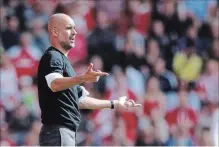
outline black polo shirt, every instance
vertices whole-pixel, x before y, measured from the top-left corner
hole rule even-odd
[[[57,49],[53,47],[49,47],[41,58],[38,69],[38,73],[37,78],[38,84],[39,104],[41,109],[41,113],[42,123],[47,125],[56,124],[65,126],[74,131],[78,129],[80,121],[80,116],[78,102],[79,102],[79,98],[82,94],[82,90],[79,85],[77,85],[65,90],[57,92],[54,92],[48,87],[47,82],[45,76],[51,73],[59,73],[65,77],[72,77],[76,75],[66,56],[61,52]]]

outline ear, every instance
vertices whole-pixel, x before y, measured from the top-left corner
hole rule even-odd
[[[52,33],[54,36],[58,36],[59,33],[57,28],[55,27],[53,27],[52,32]]]

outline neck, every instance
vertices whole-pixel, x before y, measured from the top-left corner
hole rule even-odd
[[[51,46],[59,50],[60,51],[67,57],[69,51],[67,51],[61,47],[61,45],[57,43],[51,41]]]

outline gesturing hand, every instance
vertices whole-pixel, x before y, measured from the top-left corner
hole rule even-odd
[[[124,97],[119,97],[118,100],[115,100],[116,106],[118,108],[123,108],[127,109],[133,107],[139,107],[143,106],[140,104],[136,104],[134,100],[128,100],[126,96],[122,96]]]
[[[82,74],[83,80],[85,82],[97,82],[98,81],[100,76],[105,76],[110,75],[108,73],[100,71],[101,70],[94,71],[93,69],[93,65],[91,62],[86,72]]]

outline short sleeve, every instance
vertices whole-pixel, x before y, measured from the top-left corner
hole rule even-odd
[[[79,99],[82,95],[82,88],[79,86],[77,86],[78,95]]]
[[[79,99],[79,103],[89,95],[89,92],[82,86],[77,86],[78,95]]]
[[[50,52],[52,53],[49,53],[49,59],[47,60],[49,60],[48,64],[49,62],[48,70],[47,68],[48,73],[46,74],[55,73],[61,73],[59,74],[63,75],[63,65],[64,65],[62,57],[59,53],[54,52]]]

